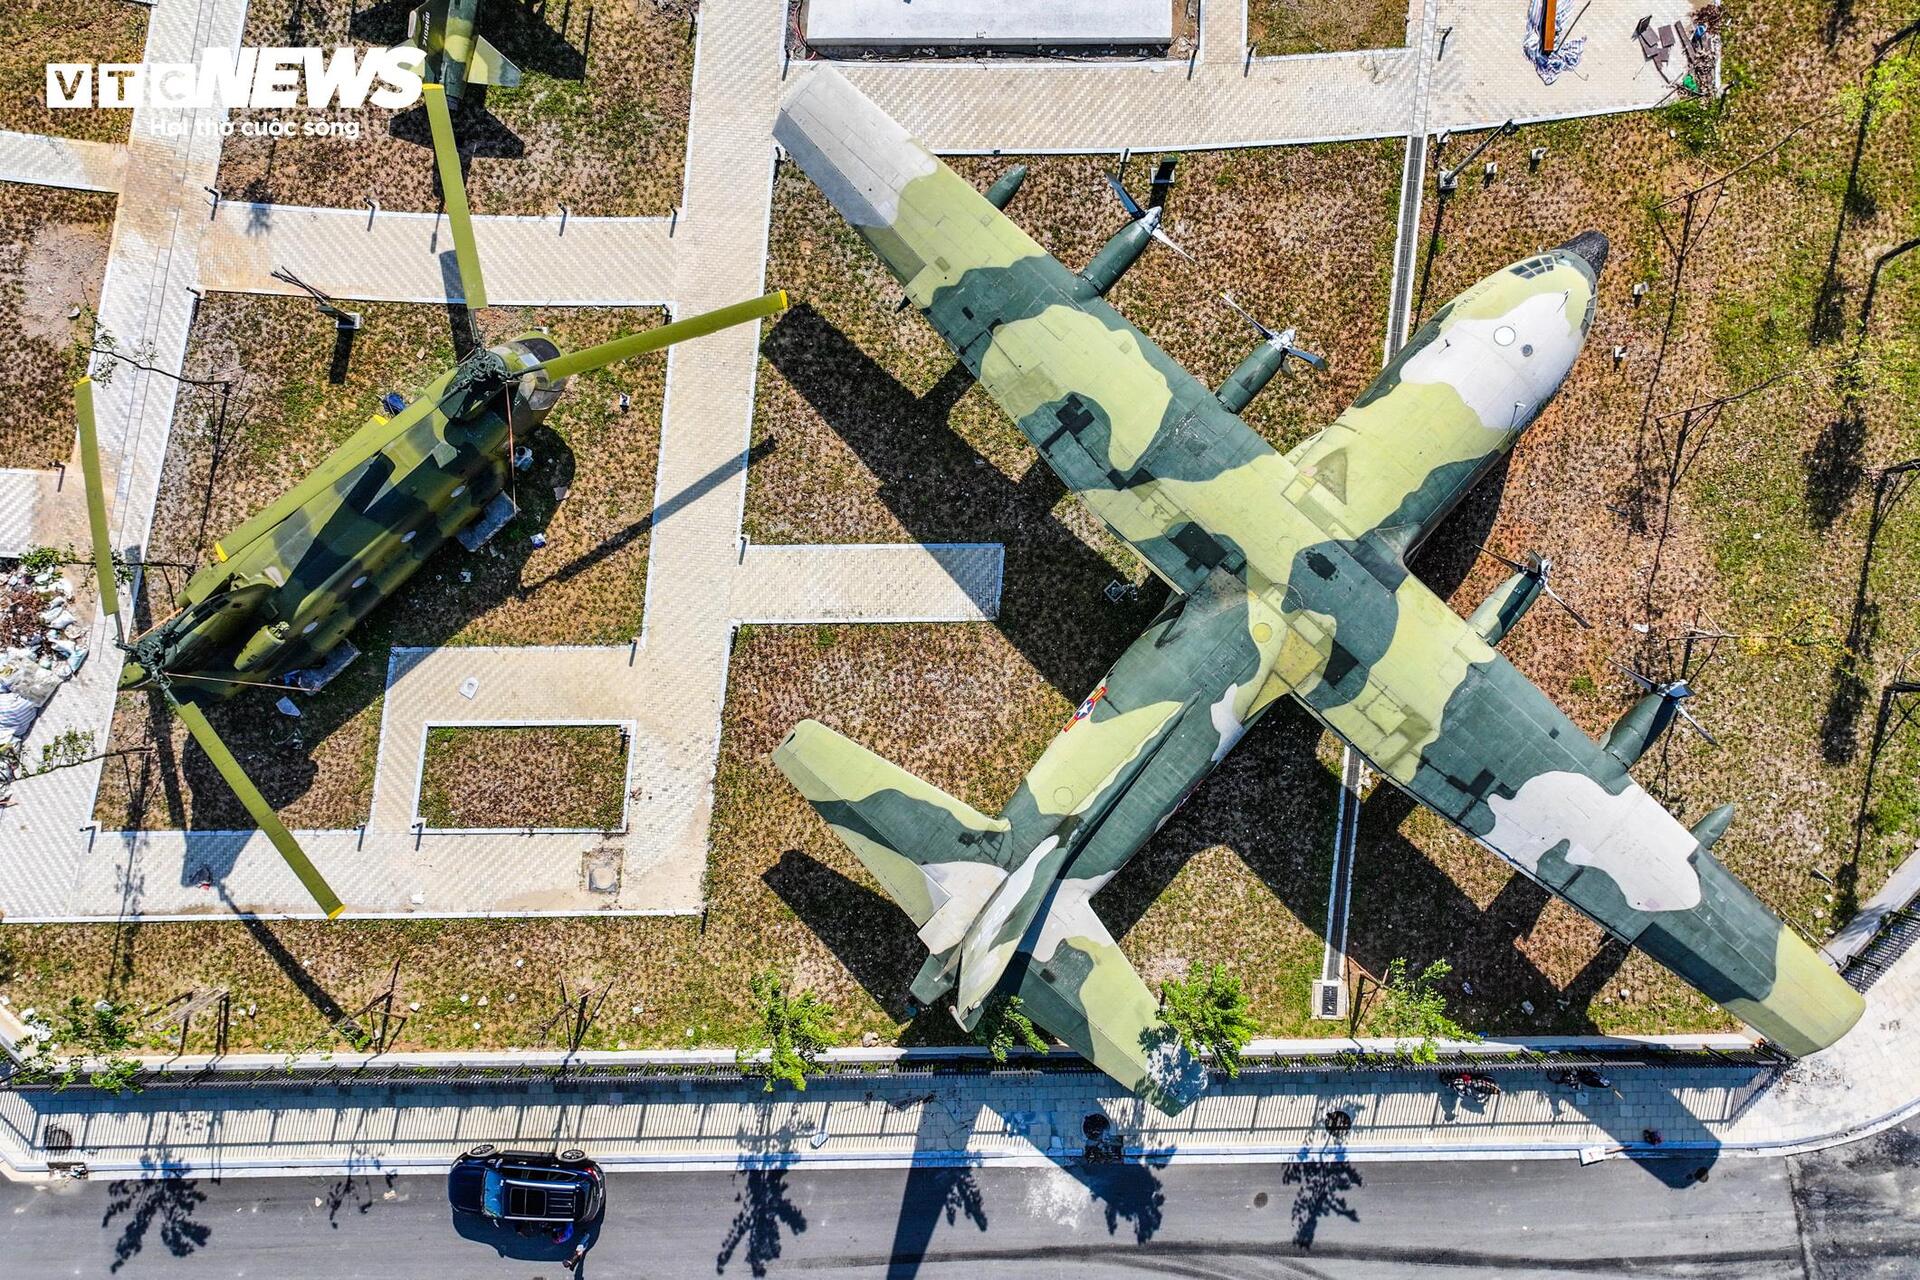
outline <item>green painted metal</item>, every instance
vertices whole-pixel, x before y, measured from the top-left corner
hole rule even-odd
[[[336,918],[344,911],[344,905],[211,726],[201,709],[190,700],[173,698],[169,695],[176,712],[253,819],[267,836],[328,919]]]
[[[543,362],[539,366],[550,380],[564,379],[730,327],[778,314],[789,306],[785,290],[778,290],[760,297],[587,348]]]
[[[121,620],[115,568],[113,564],[97,439],[92,380],[87,376],[77,381],[74,388],[78,434],[99,593],[104,611],[115,617],[116,625],[125,631]]]
[[[443,86],[436,83],[425,83],[422,91],[433,137],[435,158],[454,244],[465,306],[470,310],[478,310],[488,305],[477,247],[474,236],[457,144]]]

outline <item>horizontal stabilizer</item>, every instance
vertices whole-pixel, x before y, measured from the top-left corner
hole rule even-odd
[[[505,87],[518,87],[521,83],[521,73],[518,67],[484,38],[475,37],[472,55],[467,65],[466,80],[471,83]]]
[[[799,723],[773,753],[774,762],[892,897],[913,919],[930,950],[937,954],[955,949],[971,921],[1005,877],[1002,838],[1010,828],[1003,819],[990,818],[816,721]]]

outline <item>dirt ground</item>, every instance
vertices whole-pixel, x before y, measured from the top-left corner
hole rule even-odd
[[[483,0],[480,32],[524,72],[520,87],[470,90],[454,123],[468,159],[468,196],[477,214],[552,214],[564,202],[575,216],[667,215],[680,200],[691,98],[695,34],[680,5],[644,0],[592,3]],[[430,137],[423,106],[397,113],[377,108],[295,113],[301,118],[359,122],[360,137],[230,138],[224,144],[218,184],[229,199],[357,208],[370,196],[387,209],[422,211],[439,209]],[[245,43],[266,46],[351,43],[365,47],[405,43],[410,0],[254,0],[249,9]],[[270,111],[235,111],[236,127],[284,114]]]
[[[628,751],[625,731],[615,726],[539,726],[504,728],[440,727],[429,731],[423,763],[419,815],[432,829],[618,829],[622,824]]]
[[[0,129],[105,142],[125,142],[130,128],[130,109],[49,109],[46,94],[46,65],[54,62],[139,63],[146,38],[147,7],[127,0],[105,0],[78,11],[59,0],[10,0],[6,7],[7,41],[0,48]]]
[[[1694,710],[1722,745],[1679,731],[1638,766],[1635,775],[1689,824],[1730,800],[1738,815],[1716,851],[1738,875],[1804,930],[1825,938],[1882,882],[1920,834],[1920,734],[1911,727],[1885,742],[1863,803],[1879,689],[1920,641],[1920,505],[1909,499],[1883,518],[1862,590],[1876,470],[1920,453],[1917,255],[1885,265],[1864,330],[1860,318],[1875,258],[1920,232],[1919,115],[1911,105],[1871,121],[1850,198],[1857,127],[1833,103],[1900,19],[1897,5],[1861,5],[1828,50],[1825,5],[1727,5],[1730,95],[1723,113],[1681,110],[1529,128],[1494,145],[1501,176],[1484,188],[1474,174],[1443,204],[1429,181],[1419,297],[1424,314],[1487,270],[1591,226],[1612,240],[1594,332],[1559,401],[1520,444],[1503,484],[1482,486],[1416,566],[1467,611],[1508,571],[1473,554],[1480,540],[1508,554],[1534,548],[1555,559],[1557,587],[1596,624],[1584,633],[1544,606],[1502,647],[1590,733],[1601,735],[1638,693],[1611,662],[1634,664],[1658,680],[1679,675],[1687,627],[1723,628],[1736,638],[1696,648]],[[1584,1004],[1603,1030],[1655,1031],[1731,1024],[1680,981],[1640,956],[1601,946],[1598,930],[1399,797],[1377,791],[1364,814],[1351,928],[1368,969],[1396,954],[1445,955],[1475,991],[1461,1000],[1469,1025],[1560,1026]],[[1729,183],[1717,212],[1696,199],[1696,237],[1679,290],[1654,207],[1757,156],[1804,119],[1815,123]],[[1796,375],[1694,424],[1683,445],[1676,411],[1796,370]],[[1842,365],[1858,349],[1867,386],[1854,419],[1835,384]],[[1687,455],[1666,522],[1667,466],[1678,447]],[[1676,239],[1684,223],[1684,202],[1659,214]],[[1828,295],[1841,322],[1826,333],[1818,320]],[[1550,147],[1539,173],[1528,173],[1527,151]],[[1469,136],[1452,142],[1441,164],[1479,141]]]
[[[641,621],[665,364],[661,353],[578,378],[543,426],[525,438],[537,461],[515,481],[521,515],[475,556],[449,546],[352,635],[363,656],[291,720],[273,712],[271,691],[246,691],[208,715],[290,827],[339,828],[360,825],[368,810],[388,652],[394,645],[619,643],[637,634]],[[213,541],[303,477],[365,420],[387,390],[411,390],[451,364],[451,337],[444,310],[400,304],[369,304],[343,382],[330,383],[334,326],[303,301],[215,293],[201,305],[185,366],[189,378],[233,380],[223,416],[216,388],[193,388],[180,399],[156,512],[151,560],[198,567]],[[130,826],[223,829],[246,825],[244,813],[201,752],[147,694],[123,695],[111,734],[115,746],[151,741],[156,713],[169,722],[160,753],[110,761],[95,812],[111,830]],[[480,314],[486,333],[500,337],[545,324],[565,346],[582,346],[657,323],[657,312],[500,307]],[[187,569],[150,571],[140,607],[142,624],[164,617]],[[548,544],[532,548],[532,532],[544,531]],[[623,415],[616,406],[623,391],[633,406]]]
[[[74,431],[69,381],[79,373],[71,352],[75,341],[85,335],[86,320],[69,320],[69,309],[96,304],[103,277],[116,199],[112,196],[0,183],[0,311],[17,319],[0,331],[0,467],[43,469],[70,456]]]
[[[1405,0],[1360,0],[1345,4],[1327,4],[1319,0],[1249,0],[1247,13],[1248,35],[1258,56],[1400,47],[1407,43],[1409,8]]]

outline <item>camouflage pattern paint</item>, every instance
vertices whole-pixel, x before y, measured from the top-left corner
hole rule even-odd
[[[1033,768],[997,819],[978,814],[813,721],[796,727],[773,758],[917,922],[933,953],[913,989],[925,1001],[957,987],[955,1016],[971,1027],[994,991],[1016,990],[1040,1022],[1120,1081],[1172,1112],[1195,1095],[1199,1073],[1158,1019],[1152,997],[1087,903],[1282,693],[1290,693],[1394,782],[1628,942],[1641,946],[1788,1052],[1811,1053],[1842,1036],[1862,1012],[1861,998],[1718,863],[1701,843],[1491,647],[1530,602],[1503,610],[1500,627],[1464,620],[1408,573],[1404,559],[1520,436],[1564,381],[1590,329],[1607,242],[1592,231],[1489,276],[1441,308],[1346,413],[1282,457],[1101,297],[1148,242],[1130,223],[1080,276],[1069,271],[830,68],[812,70],[788,93],[774,135],[905,286],[907,294],[1064,481],[1176,591],[1172,605],[1121,658]]]

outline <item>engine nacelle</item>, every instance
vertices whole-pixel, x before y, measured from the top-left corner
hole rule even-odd
[[[1735,813],[1735,804],[1728,803],[1712,811],[1691,828],[1691,833],[1703,850],[1710,850],[1731,824]]]
[[[985,198],[997,209],[1004,211],[1017,193],[1029,173],[1026,165],[1017,163],[1004,173],[985,191]]]
[[[1489,645],[1497,645],[1517,624],[1544,592],[1545,580],[1541,573],[1521,571],[1510,576],[1486,598],[1468,619],[1469,624]]]
[[[1676,716],[1677,705],[1673,699],[1654,691],[1642,697],[1620,718],[1609,732],[1603,749],[1626,769],[1637,762],[1671,725]]]
[[[1232,413],[1239,414],[1281,369],[1288,355],[1288,348],[1269,342],[1262,342],[1231,373],[1215,394],[1219,402]]]

